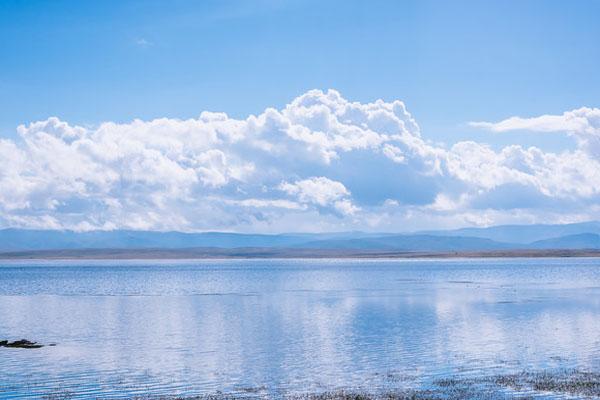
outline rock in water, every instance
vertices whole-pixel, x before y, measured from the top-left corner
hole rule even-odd
[[[10,341],[4,340],[0,341],[0,347],[17,348],[31,349],[44,347],[43,346],[43,345],[25,339],[21,339],[13,342],[8,342]]]

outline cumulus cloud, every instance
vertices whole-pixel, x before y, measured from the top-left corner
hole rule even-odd
[[[565,112],[560,115],[545,115],[529,118],[513,117],[497,122],[471,122],[468,124],[474,127],[487,129],[496,132],[504,132],[518,130],[525,130],[537,132],[562,132],[574,136],[577,140],[581,148],[591,153],[596,157],[600,157],[600,109],[594,108],[583,107],[575,110]]]
[[[313,203],[326,209],[332,206],[337,211],[343,214],[351,215],[358,211],[358,207],[354,206],[349,198],[350,193],[341,182],[334,181],[324,177],[312,177],[312,178],[299,181],[292,183],[284,182],[279,186],[281,190],[296,197],[302,203]]]
[[[401,101],[362,103],[349,101],[336,91],[312,90],[298,97],[281,109],[270,108],[244,119],[234,119],[224,113],[202,112],[198,117],[185,120],[165,118],[148,121],[136,120],[126,123],[106,122],[94,127],[77,126],[54,117],[18,127],[18,140],[0,139],[0,225],[35,228],[184,230],[189,231],[214,230],[278,232],[358,229],[396,231],[433,227],[510,222],[559,221],[597,218],[600,193],[600,164],[597,150],[600,122],[598,109],[580,109],[557,116],[545,116],[529,119],[513,118],[495,123],[475,123],[471,125],[500,132],[515,129],[566,132],[577,140],[578,150],[555,153],[513,145],[496,151],[483,143],[464,141],[447,148],[425,140],[418,125]]]

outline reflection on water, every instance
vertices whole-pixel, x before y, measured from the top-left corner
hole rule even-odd
[[[150,262],[146,261],[4,262],[0,267],[0,339],[26,339],[58,345],[35,350],[0,348],[0,398],[63,394],[82,398],[98,396],[105,398],[131,397],[142,394],[190,395],[220,391],[233,392],[256,388],[269,394],[318,391],[334,388],[383,387],[400,384],[417,388],[444,377],[518,372],[529,369],[566,368],[600,370],[600,259],[506,259],[502,260],[413,260],[409,261],[297,260],[259,260]]]

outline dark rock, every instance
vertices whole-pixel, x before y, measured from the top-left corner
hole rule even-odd
[[[31,349],[40,348],[44,346],[42,345],[25,339],[21,339],[13,342],[8,342],[10,341],[4,340],[0,341],[0,347],[17,348]]]

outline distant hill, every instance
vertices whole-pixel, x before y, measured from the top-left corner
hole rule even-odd
[[[512,244],[496,242],[488,239],[472,237],[452,236],[451,237],[419,234],[412,235],[389,235],[377,237],[320,240],[308,242],[295,246],[306,248],[333,249],[381,250],[406,251],[455,251],[494,250],[516,248]]]
[[[97,231],[85,232],[34,230],[4,229],[0,231],[0,250],[70,249],[79,248],[113,248],[117,249],[136,248],[177,248],[200,247],[222,247],[226,248],[241,247],[254,247],[289,246],[306,240],[292,235],[250,235],[214,232],[204,233],[158,232],[119,230],[115,231]]]
[[[551,239],[565,236],[589,233],[600,234],[600,222],[594,221],[589,222],[566,224],[559,224],[505,225],[482,228],[465,228],[453,230],[427,231],[421,232],[422,233],[443,236],[466,236],[484,238],[496,241],[511,243],[526,244],[542,240]]]
[[[548,239],[537,241],[531,244],[530,248],[541,249],[600,249],[600,235],[592,233],[584,233],[582,234],[570,235],[557,238]]]
[[[106,249],[190,249],[194,248],[229,249],[245,248],[262,249],[301,249],[381,251],[408,252],[448,252],[517,250],[570,249],[600,249],[600,222],[588,222],[576,224],[556,225],[512,225],[483,228],[467,228],[455,230],[422,232],[407,234],[373,233],[358,232],[281,234],[275,235],[214,232],[196,233],[137,231],[125,230],[79,232],[64,230],[40,230],[6,229],[0,230],[0,252],[51,250]]]
[[[115,249],[148,248],[159,248],[172,249],[210,247],[228,248],[251,247],[294,247],[310,241],[356,238],[373,236],[373,234],[354,232],[307,234],[279,234],[275,235],[261,234],[249,234],[218,232],[188,233],[178,232],[136,231],[126,230],[77,232],[66,230],[37,230],[15,229],[0,229],[0,251],[67,249],[90,249],[111,248]]]

